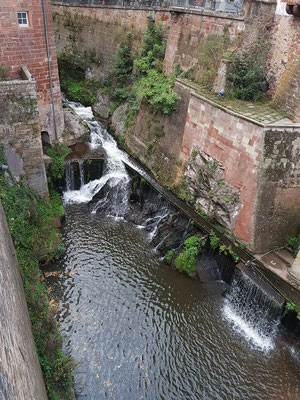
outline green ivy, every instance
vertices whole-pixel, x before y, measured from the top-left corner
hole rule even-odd
[[[175,258],[174,263],[175,266],[179,271],[187,273],[190,277],[194,275],[196,271],[196,268],[197,256],[199,252],[198,245],[198,237],[196,236],[192,236],[185,240],[184,245],[184,250]]]
[[[171,250],[170,250],[166,253],[164,257],[164,261],[169,264],[171,264],[172,260],[174,256],[175,252],[172,248]]]

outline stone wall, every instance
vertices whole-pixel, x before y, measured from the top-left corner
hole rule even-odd
[[[258,183],[259,169],[262,151],[263,131],[262,127],[249,121],[226,110],[221,109],[195,93],[191,92],[191,94],[182,144],[181,154],[181,158],[184,163],[187,162],[193,151],[199,149],[215,159],[219,163],[224,167],[224,180],[237,189],[240,193],[240,197],[242,204],[241,209],[236,219],[235,226],[231,227],[236,236],[246,243],[254,244],[254,220],[258,189]]]
[[[36,81],[37,94],[40,116],[40,125],[41,131],[47,131],[52,140],[56,140],[52,107],[48,63],[48,58],[46,48],[45,30],[41,0],[7,0],[0,3],[0,64],[3,63],[9,67],[11,78],[20,78],[21,64],[26,65]],[[48,37],[49,42],[50,60],[52,79],[53,97],[55,112],[58,139],[63,131],[63,117],[58,73],[56,55],[56,50],[54,36],[50,0],[45,0]],[[24,11],[28,13],[28,27],[20,27],[18,24],[17,12]]]
[[[270,248],[282,245],[289,236],[296,236],[300,231],[300,125],[288,128],[281,127],[265,128],[264,133],[264,140],[263,155],[260,172],[258,205],[256,214],[255,229],[255,242],[254,246],[257,251],[261,252],[265,250],[266,246]]]
[[[149,13],[149,9],[143,9],[135,10],[120,8],[109,8],[80,7],[72,6],[66,7],[54,4],[52,7],[53,11],[54,25],[57,47],[57,53],[59,57],[62,54],[76,54],[82,57],[89,57],[92,55],[93,62],[90,63],[90,68],[88,72],[88,77],[98,79],[106,75],[111,72],[120,42],[130,31],[132,35],[132,41],[133,53],[137,53],[140,49],[144,31],[147,25],[147,17]],[[170,21],[170,13],[163,11],[151,11],[151,14],[157,22],[161,22],[166,30]]]
[[[1,327],[0,334],[0,398],[9,400],[16,399],[30,399],[47,400],[47,397],[40,366],[35,346],[22,282],[13,244],[11,239],[10,234],[1,202],[0,203],[0,275],[1,279],[0,292],[1,309],[0,318]]]
[[[39,122],[39,116],[36,91],[35,82],[31,81],[13,80],[15,81],[0,82],[0,146],[4,148],[7,161],[11,171],[16,178],[25,177],[29,186],[42,196],[47,197],[48,193],[47,181],[44,164]]]
[[[171,186],[179,179],[182,174],[183,166],[180,160],[181,145],[183,137],[186,116],[189,100],[189,88],[176,81],[175,91],[181,98],[179,105],[178,111],[168,116],[162,115],[160,112],[152,113],[147,106],[142,105],[135,124],[132,128],[128,130],[125,139],[130,152],[143,163],[146,167],[150,169],[164,185]]]

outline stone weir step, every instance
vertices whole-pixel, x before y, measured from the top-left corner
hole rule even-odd
[[[152,177],[142,169],[137,161],[131,159],[127,166],[131,170],[139,174],[144,179],[161,195],[177,209],[195,222],[195,226],[209,234],[212,230],[219,239],[221,243],[234,249],[234,251],[244,264],[251,262],[253,269],[267,282],[275,289],[277,293],[287,301],[293,302],[296,306],[300,308],[300,292],[289,283],[274,272],[268,269],[257,257],[250,254],[247,250],[235,246],[233,242],[215,229],[213,225],[203,218],[184,202],[175,196],[172,192],[161,185]]]

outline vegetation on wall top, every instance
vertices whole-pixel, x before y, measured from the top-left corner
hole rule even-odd
[[[232,56],[228,71],[227,78],[230,90],[230,95],[235,98],[245,100],[260,100],[267,91],[269,86],[266,74],[267,70],[266,65],[269,45],[268,42],[259,38],[248,51],[245,51],[241,54],[236,54]]]

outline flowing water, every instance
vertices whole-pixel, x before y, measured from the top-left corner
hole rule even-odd
[[[283,332],[267,319],[265,327],[260,321],[265,318],[264,311],[270,306],[264,294],[254,289],[253,284],[244,277],[236,278],[226,299],[222,296],[225,286],[222,280],[203,284],[174,271],[160,260],[149,242],[149,233],[117,217],[124,215],[125,203],[118,204],[118,197],[111,196],[109,205],[102,200],[95,206],[108,209],[109,216],[91,212],[86,203],[107,183],[113,192],[122,192],[126,200],[129,178],[123,163],[124,153],[120,151],[106,131],[83,109],[92,132],[91,148],[101,144],[106,151],[106,163],[103,176],[97,180],[84,185],[77,191],[72,191],[69,185],[65,194],[66,218],[63,234],[66,253],[60,264],[60,275],[55,285],[60,297],[59,320],[63,334],[65,350],[70,351],[79,364],[75,369],[76,393],[77,398],[95,400],[107,399],[128,400],[148,399],[239,400],[277,400],[281,399],[295,400],[300,398],[299,370],[300,366],[299,346]],[[161,218],[165,217],[165,210],[161,211]],[[264,312],[258,307],[261,302]]]

